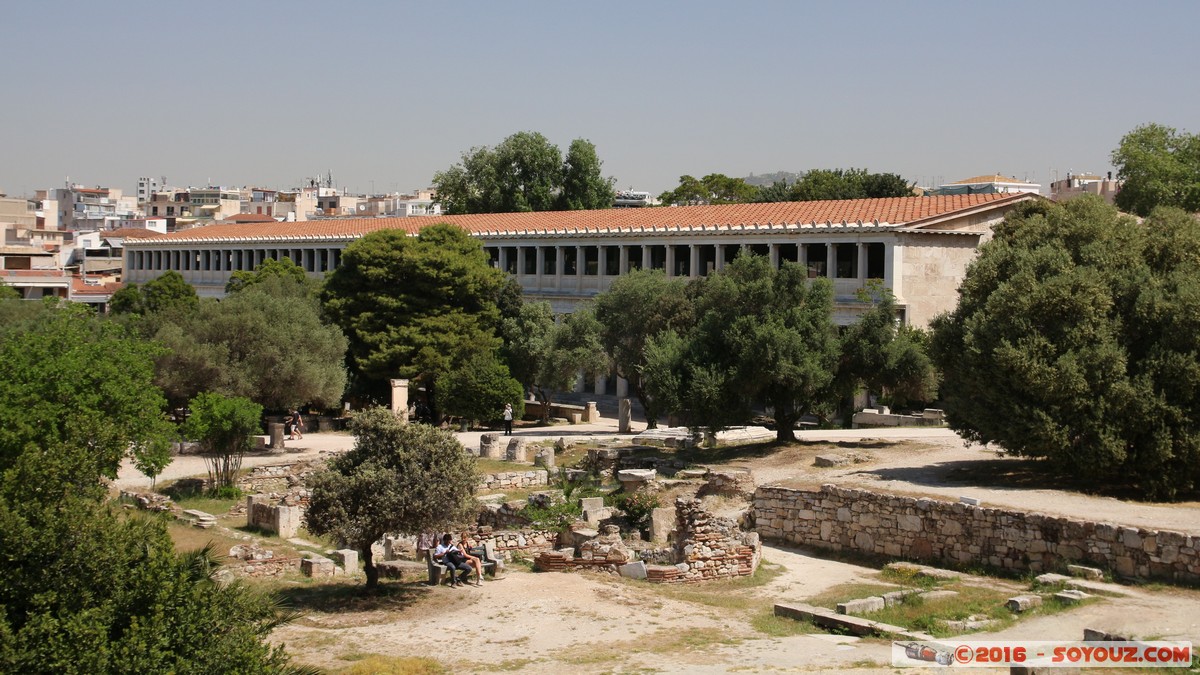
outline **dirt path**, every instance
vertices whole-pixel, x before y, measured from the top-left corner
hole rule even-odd
[[[879,429],[813,433],[802,436],[804,442],[824,441],[829,443],[797,446],[781,450],[769,456],[738,462],[753,467],[757,483],[792,482],[811,484],[832,483],[848,487],[857,486],[877,491],[939,496],[952,499],[965,496],[981,499],[985,505],[998,505],[1087,520],[1099,520],[1132,526],[1200,534],[1200,504],[1193,502],[1173,504],[1142,503],[1043,487],[1005,487],[995,485],[995,476],[1004,473],[1007,467],[1025,466],[1022,460],[1002,457],[992,450],[976,445],[967,445],[948,429]],[[820,468],[812,465],[816,454],[862,452],[871,455],[871,461],[835,468]]]

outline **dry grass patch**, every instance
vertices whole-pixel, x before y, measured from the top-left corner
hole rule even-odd
[[[364,655],[354,659],[358,662],[345,668],[333,671],[339,675],[442,675],[451,671],[436,660],[420,657],[391,657],[374,654]]]

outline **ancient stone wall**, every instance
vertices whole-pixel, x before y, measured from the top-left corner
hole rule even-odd
[[[1064,518],[1006,508],[991,508],[924,498],[905,497],[826,485],[817,490],[759,487],[755,501],[755,522],[762,538],[809,546],[962,565],[983,565],[1006,570],[1043,572],[1082,562],[1112,570],[1119,576],[1193,582],[1200,581],[1200,536],[1162,530],[1149,530],[1098,522]]]
[[[479,545],[487,541],[494,542],[496,554],[506,561],[511,561],[514,555],[530,558],[543,551],[554,550],[558,535],[555,531],[527,529],[503,531],[490,531],[486,528],[482,528],[475,536]]]
[[[483,475],[477,489],[483,491],[498,491],[543,486],[548,485],[548,475],[546,470],[538,469],[538,470],[503,472]]]
[[[680,497],[675,503],[677,523],[677,546],[680,554],[678,567],[680,574],[669,579],[665,574],[660,581],[665,582],[677,581],[691,582],[733,578],[753,575],[761,559],[761,542],[757,533],[741,531],[737,524],[732,520],[715,516],[703,508],[701,500]]]
[[[255,466],[251,469],[248,474],[238,479],[237,486],[247,494],[262,494],[287,506],[300,506],[307,507],[311,493],[305,486],[305,481],[311,474],[324,466],[324,460]]]

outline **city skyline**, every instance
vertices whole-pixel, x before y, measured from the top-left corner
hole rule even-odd
[[[404,192],[429,185],[435,172],[451,166],[471,147],[496,144],[517,130],[539,131],[562,149],[579,136],[592,141],[617,187],[659,192],[675,187],[679,176],[861,167],[929,185],[995,172],[1047,185],[1070,171],[1104,173],[1120,137],[1142,123],[1157,122],[1195,132],[1200,93],[1186,73],[1200,53],[1189,33],[1200,17],[1200,5],[1188,2],[1055,4],[1010,1],[1003,8],[955,3],[679,3],[602,6],[542,3],[394,6],[390,3],[206,3],[202,12],[189,5],[61,2],[13,5],[3,13],[11,34],[0,47],[11,95],[0,112],[0,139],[7,161],[0,163],[0,190],[17,197],[72,181],[132,190],[138,176],[165,176],[172,185],[293,187],[319,174],[354,192]]]

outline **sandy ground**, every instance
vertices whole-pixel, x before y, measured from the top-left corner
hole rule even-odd
[[[273,633],[300,662],[334,669],[348,666],[360,655],[427,656],[454,666],[460,672],[636,672],[693,673],[758,672],[833,672],[890,673],[890,646],[882,641],[821,634],[769,637],[755,629],[750,617],[779,601],[801,601],[841,583],[872,581],[877,570],[820,558],[801,550],[767,546],[763,558],[779,574],[764,586],[729,590],[741,605],[728,610],[668,589],[592,574],[536,574],[513,570],[506,579],[475,588],[433,588],[406,583],[412,595],[388,610],[332,611],[309,605],[304,619]],[[985,448],[967,445],[943,428],[804,432],[801,444],[734,462],[752,468],[757,482],[857,485],[883,491],[950,497],[971,496],[992,504],[1144,527],[1200,534],[1200,504],[1140,504],[1043,487],[1018,489],[992,485],[988,473],[1004,460]],[[1023,621],[999,633],[972,635],[972,639],[1078,639],[1086,627],[1161,639],[1188,639],[1200,643],[1200,591],[1153,588],[1120,588],[1124,594],[1060,614]],[[260,453],[247,456],[244,466],[313,458],[350,448],[353,438],[344,434],[308,434],[282,454]],[[532,439],[566,437],[570,440],[616,438],[615,422],[605,419],[599,424],[516,432]],[[867,462],[832,469],[812,467],[813,456],[832,452],[867,453]],[[159,480],[203,474],[203,461],[197,457],[180,457],[168,467]],[[126,465],[116,485],[126,488],[146,488],[150,480]],[[478,444],[479,431],[458,435],[465,444]]]

